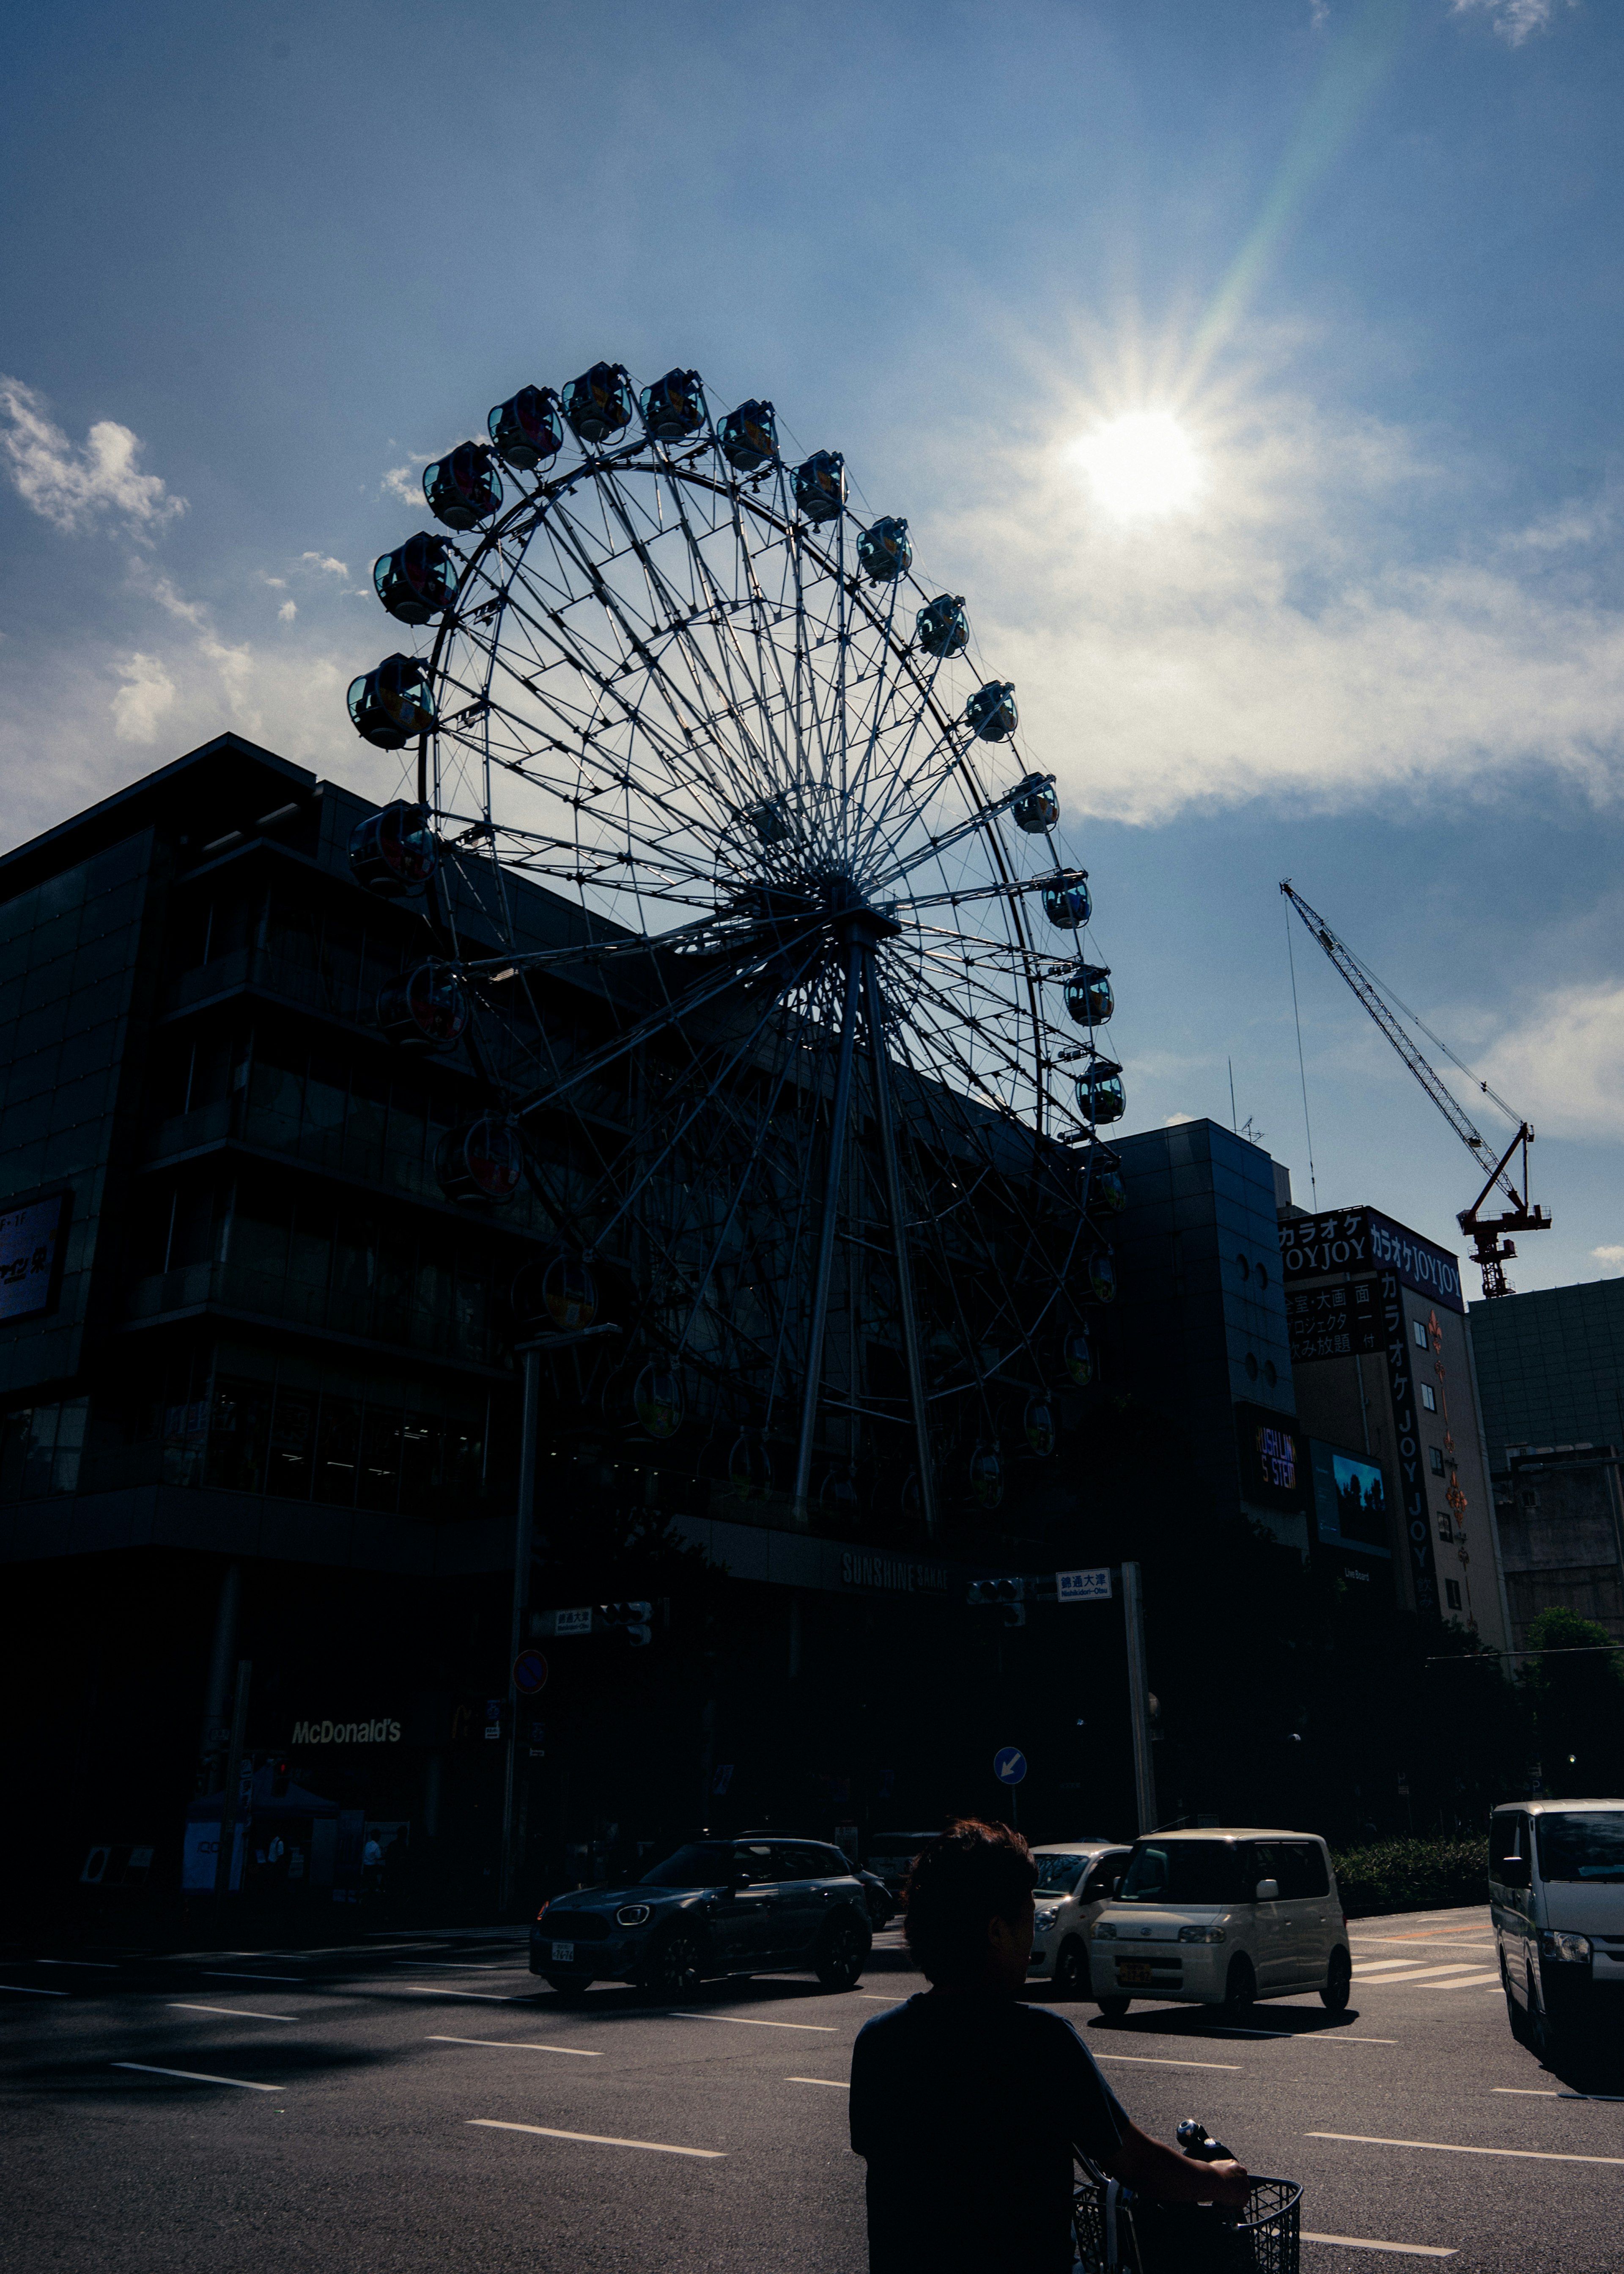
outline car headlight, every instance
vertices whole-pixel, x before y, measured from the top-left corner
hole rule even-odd
[[[1108,1923],[1096,1923],[1092,1931],[1092,1939],[1115,1939],[1117,1936],[1117,1930],[1115,1924]]]
[[[651,1908],[649,1904],[637,1903],[621,1907],[615,1915],[616,1924],[628,1928],[639,1926],[646,1923],[651,1915]]]
[[[1539,1940],[1542,1955],[1560,1962],[1588,1963],[1592,1956],[1590,1939],[1576,1933],[1549,1930],[1541,1931]]]
[[[1034,1912],[1034,1932],[1045,1932],[1053,1927],[1058,1916],[1057,1909],[1050,1908]]]
[[[1226,1930],[1222,1926],[1205,1926],[1185,1925],[1179,1930],[1177,1939],[1181,1944],[1218,1944],[1227,1940]]]

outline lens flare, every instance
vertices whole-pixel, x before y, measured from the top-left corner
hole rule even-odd
[[[1160,515],[1189,508],[1204,485],[1200,463],[1186,433],[1172,413],[1160,410],[1127,412],[1101,425],[1075,446],[1075,456],[1104,508],[1120,520]]]

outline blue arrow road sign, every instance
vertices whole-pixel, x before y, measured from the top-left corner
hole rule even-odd
[[[1001,1748],[994,1756],[993,1769],[995,1776],[1004,1786],[1017,1786],[1026,1777],[1027,1766],[1025,1755],[1018,1747]]]

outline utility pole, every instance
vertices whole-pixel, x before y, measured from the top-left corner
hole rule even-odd
[[[605,1322],[571,1331],[549,1335],[519,1345],[516,1353],[523,1360],[523,1397],[506,1713],[507,1727],[499,1905],[504,1915],[515,1900],[523,1830],[517,1727],[519,1701],[514,1670],[525,1642],[534,1538],[541,1361],[545,1355],[623,1331],[618,1323]]]
[[[223,1924],[225,1899],[230,1888],[232,1862],[240,1803],[241,1768],[245,1741],[252,1663],[245,1659],[238,1661],[225,1782],[222,1796],[221,1832],[217,1853],[214,1889],[216,1928]]]
[[[1141,1573],[1138,1562],[1124,1562],[1121,1566],[1130,1701],[1132,1747],[1139,1834],[1143,1837],[1155,1828],[1157,1820],[1151,1736]]]

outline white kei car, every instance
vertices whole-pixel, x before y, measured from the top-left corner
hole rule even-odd
[[[1115,1894],[1132,1854],[1130,1846],[1094,1838],[1035,1847],[1031,1851],[1041,1873],[1034,1891],[1035,1917],[1028,1978],[1033,1983],[1051,1983],[1062,1997],[1090,1999],[1089,1932],[1094,1920]]]

